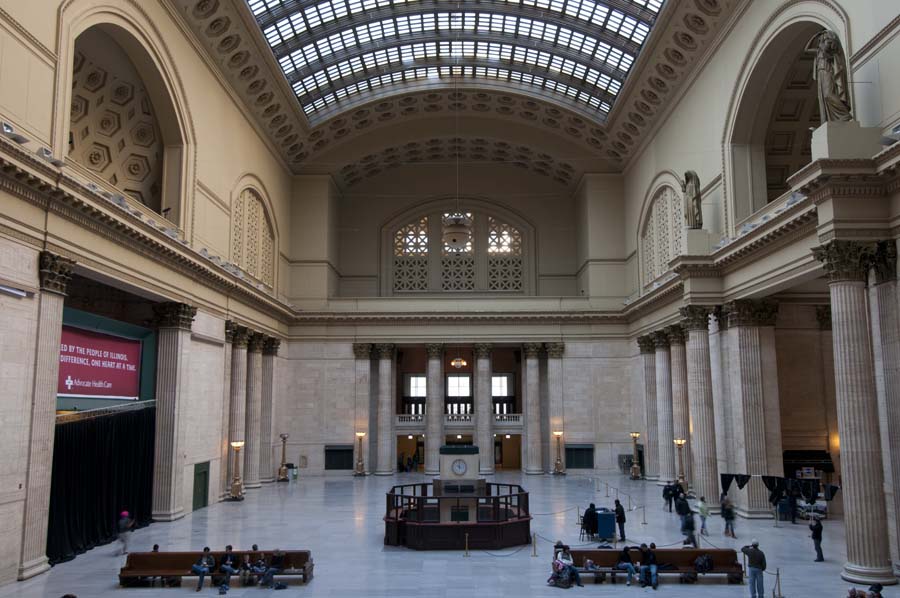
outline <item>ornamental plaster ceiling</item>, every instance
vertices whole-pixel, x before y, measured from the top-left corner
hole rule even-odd
[[[653,28],[607,116],[559,101],[556,97],[507,86],[503,89],[476,79],[429,82],[425,87],[412,85],[386,95],[360,95],[320,115],[311,124],[244,0],[166,0],[176,8],[271,144],[292,171],[299,174],[321,169],[310,167],[325,150],[357,143],[368,136],[382,136],[384,125],[412,126],[423,139],[428,139],[427,120],[455,113],[479,115],[505,124],[511,130],[526,129],[534,136],[531,145],[537,152],[546,137],[568,138],[582,153],[611,166],[610,170],[621,170],[636,153],[700,63],[728,20],[746,0],[670,0],[663,5]]]

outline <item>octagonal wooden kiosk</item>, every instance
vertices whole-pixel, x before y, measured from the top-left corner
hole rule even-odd
[[[431,483],[418,483],[393,486],[386,496],[385,545],[404,546],[419,550],[449,550],[466,548],[468,538],[468,549],[497,549],[531,543],[528,494],[520,485],[492,483],[478,478],[478,446],[445,446],[440,448],[440,476]]]

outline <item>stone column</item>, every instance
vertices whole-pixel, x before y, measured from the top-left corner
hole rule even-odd
[[[853,241],[837,240],[813,250],[815,257],[821,262],[828,277],[831,301],[836,398],[841,449],[842,481],[847,548],[847,562],[843,567],[842,578],[855,583],[868,584],[872,583],[891,584],[898,582],[891,569],[888,535],[884,533],[887,523],[879,417],[866,298],[866,276],[874,251],[871,245]]]
[[[234,334],[236,325],[232,320],[226,320],[224,328],[225,336],[225,343],[223,347],[223,382],[222,405],[222,416],[220,432],[220,499],[227,497],[230,484],[229,471],[231,459],[231,449],[229,444],[231,397],[230,391],[231,385],[231,372]]]
[[[522,346],[525,358],[525,386],[524,390],[525,416],[524,436],[523,440],[525,448],[525,466],[524,470],[526,474],[543,474],[542,462],[540,414],[540,397],[539,358],[541,343],[527,343]]]
[[[234,476],[234,456],[233,451],[230,447],[231,442],[245,441],[247,374],[247,346],[249,339],[249,330],[242,326],[235,326],[232,335],[231,367],[229,413],[229,456],[227,466],[228,471],[229,485]],[[241,477],[244,476],[242,463]]]
[[[444,442],[444,414],[445,410],[443,368],[443,357],[444,353],[442,344],[426,344],[427,357],[426,388],[426,424],[425,447],[425,463],[424,474],[429,475],[437,475],[439,471],[439,451]]]
[[[491,344],[480,343],[474,345],[475,363],[475,385],[476,419],[475,424],[477,444],[479,448],[479,473],[483,475],[494,474],[494,444],[492,432],[494,419],[492,391],[492,383]]]
[[[713,399],[716,444],[718,451],[717,463],[719,472],[726,473],[735,471],[733,456],[733,448],[734,444],[732,430],[733,419],[731,415],[730,382],[728,364],[728,351],[730,344],[728,336],[727,317],[721,306],[715,306],[712,310],[709,333],[709,342]],[[730,493],[733,496],[735,487],[733,483]],[[721,490],[717,488],[716,497]]]
[[[378,344],[376,347],[379,359],[379,370],[377,420],[378,427],[376,475],[392,475],[395,469],[394,449],[396,442],[394,431],[394,419],[395,414],[393,388],[395,344]],[[443,415],[443,408],[439,412]]]
[[[564,343],[559,342],[546,343],[547,358],[547,388],[549,423],[549,428],[546,432],[549,449],[551,453],[549,462],[550,468],[548,473],[554,471],[557,447],[557,441],[561,445],[559,453],[564,472],[566,463],[565,458],[565,433],[559,442],[553,434],[554,431],[565,431],[563,400],[563,383],[562,358],[565,348]]]
[[[659,480],[659,456],[656,381],[655,346],[651,337],[647,335],[637,339],[640,351],[643,376],[645,423],[643,438],[644,458],[643,476],[648,480]]]
[[[768,492],[758,475],[782,475],[780,432],[780,419],[776,420],[778,429],[767,418],[769,403],[766,396],[766,385],[777,384],[777,370],[774,366],[774,343],[765,343],[766,328],[772,334],[777,314],[777,303],[769,300],[742,299],[730,302],[724,306],[728,319],[729,328],[733,329],[732,344],[729,353],[735,466],[738,474],[749,474],[754,476],[746,487],[737,494],[736,506],[739,513],[747,517],[765,518],[772,516],[772,507],[768,501]],[[777,460],[770,459],[770,454],[778,454]],[[777,447],[770,447],[770,443],[777,440]],[[776,400],[775,409],[779,408]]]
[[[672,393],[673,437],[687,440],[681,450],[684,475],[687,486],[693,486],[693,477],[691,468],[692,456],[690,426],[690,417],[688,395],[687,371],[685,345],[685,330],[679,325],[668,326],[665,330],[669,338],[670,347]],[[679,467],[678,456],[676,447],[675,461],[676,473]]]
[[[158,348],[156,390],[156,418],[152,518],[157,521],[171,521],[184,516],[183,505],[184,456],[181,444],[181,423],[180,419],[181,399],[186,398],[188,373],[187,368],[192,323],[197,311],[195,307],[180,303],[162,303],[153,306],[158,330]]]
[[[709,310],[706,306],[688,306],[681,308],[682,326],[687,332],[686,357],[687,381],[689,403],[692,456],[692,482],[697,496],[704,496],[711,505],[717,505],[720,484],[718,475],[710,352],[708,328]]]
[[[675,448],[674,443],[674,428],[670,366],[669,338],[664,331],[656,331],[651,334],[655,349],[655,362],[657,413],[659,480],[660,485],[668,483],[677,477]]]
[[[368,343],[353,343],[353,349],[355,360],[355,409],[354,432],[354,452],[355,456],[354,463],[360,457],[358,453],[360,444],[355,435],[358,432],[366,433],[367,437],[363,438],[362,447],[362,460],[367,474],[373,470],[370,458],[370,445],[372,441],[372,432],[370,428],[371,380],[371,357],[372,345]]]
[[[39,295],[37,335],[34,359],[34,374],[30,410],[30,431],[28,443],[23,532],[17,579],[27,579],[49,569],[46,547],[55,428],[60,347],[64,299],[74,264],[72,260],[43,250],[39,257],[39,274],[41,291]],[[5,490],[12,492],[12,487]]]
[[[272,337],[265,337],[262,352],[262,379],[260,421],[260,444],[259,475],[261,483],[273,482],[275,478],[275,471],[280,465],[280,448],[277,466],[273,465],[273,420],[275,377],[275,366],[280,343],[279,339]],[[285,430],[280,428],[278,434]]]
[[[262,350],[266,336],[258,332],[252,332],[249,337],[247,350],[248,356],[246,394],[244,463],[244,472],[243,476],[245,489],[255,489],[261,486],[259,469],[260,459],[262,388]]]

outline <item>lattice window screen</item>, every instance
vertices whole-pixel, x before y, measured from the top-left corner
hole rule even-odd
[[[643,256],[644,284],[648,285],[664,274],[669,270],[668,264],[676,256],[682,254],[684,241],[683,208],[681,200],[671,187],[665,187],[658,192],[652,200],[644,231],[641,238],[641,249]]]
[[[442,256],[441,263],[442,267],[441,272],[442,290],[447,291],[470,291],[475,289],[475,261],[473,256],[463,253]]]
[[[275,254],[274,233],[262,199],[251,189],[244,189],[232,205],[232,261],[249,274],[270,287],[274,286],[274,264]]]
[[[398,292],[419,292],[428,290],[428,220],[426,216],[399,229],[394,235],[393,258],[393,291]]]
[[[488,217],[488,289],[494,291],[521,291],[523,287],[523,278],[524,272],[522,256],[522,235],[518,229],[493,217]]]
[[[428,216],[421,218],[419,221],[408,224],[397,231],[394,236],[394,256],[414,256],[427,255],[428,251]]]

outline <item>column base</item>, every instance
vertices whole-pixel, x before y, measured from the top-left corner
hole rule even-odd
[[[479,472],[480,475],[494,475],[496,471],[492,468],[490,469],[480,469]]]
[[[543,475],[546,473],[541,469],[525,469],[524,472],[527,475]]]
[[[261,488],[261,483],[260,481],[257,481],[253,482],[247,482],[243,485],[245,490],[250,489],[257,489]]]
[[[650,475],[645,475],[643,479],[650,482],[655,482],[659,480],[659,475],[657,474],[654,474]]]
[[[273,478],[262,479],[261,478],[260,483],[263,484],[273,483],[275,480],[274,476]],[[286,481],[288,480],[284,480],[282,481]]]
[[[151,516],[153,521],[160,522],[168,522],[177,520],[184,517],[184,512],[182,508],[178,510],[173,512],[153,512]]]
[[[392,475],[394,474],[393,470],[390,470],[386,471],[375,471],[374,475],[379,476],[387,476]]]
[[[744,519],[774,519],[773,511],[769,509],[756,508],[746,509],[739,508],[735,507],[735,514]]]
[[[17,580],[22,581],[34,577],[51,569],[48,560],[46,556],[43,556],[23,564],[18,568]]]
[[[435,476],[439,475],[440,472],[439,469],[426,469],[428,468],[424,469],[424,475]]]
[[[846,562],[841,573],[841,578],[846,581],[868,585],[878,583],[885,585],[894,585],[898,583],[898,579],[894,574],[890,566],[871,568]]]

